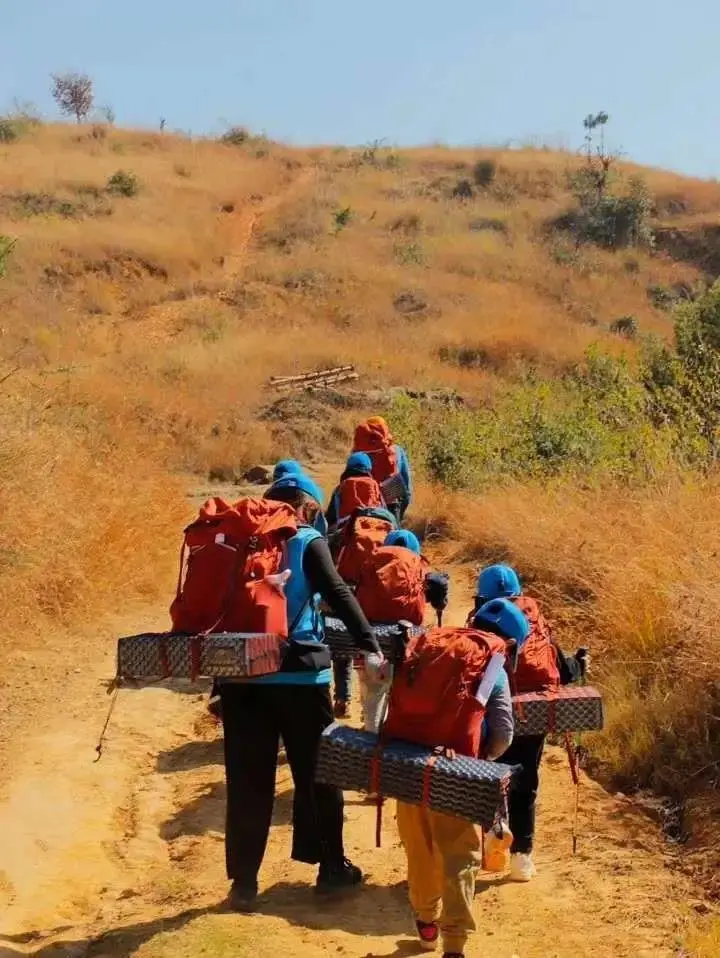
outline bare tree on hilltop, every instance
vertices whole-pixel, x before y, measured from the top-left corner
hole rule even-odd
[[[75,116],[78,124],[88,116],[92,108],[94,99],[92,79],[85,74],[76,73],[52,74],[53,87],[52,95],[62,113],[68,116]]]

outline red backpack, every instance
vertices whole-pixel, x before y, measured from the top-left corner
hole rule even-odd
[[[379,484],[398,473],[396,454],[392,436],[388,427],[384,420],[369,420],[356,426],[354,437],[353,452],[364,452],[370,456],[372,463],[372,475]]]
[[[443,747],[468,756],[478,757],[485,708],[476,697],[479,685],[495,652],[505,655],[505,643],[499,637],[472,629],[450,628],[431,628],[418,637],[410,640],[404,662],[397,672],[391,689],[388,715],[382,731],[383,738],[396,738],[433,748]]]
[[[193,634],[224,631],[237,632],[288,634],[287,601],[277,577],[284,565],[284,543],[298,532],[296,518],[291,506],[262,499],[243,499],[233,505],[220,498],[211,498],[201,507],[198,519],[186,528],[181,554],[177,593],[170,609],[173,631]]]
[[[384,507],[384,501],[380,487],[376,479],[370,476],[361,476],[348,478],[341,481],[338,491],[339,495],[339,502],[337,518],[339,520],[349,517],[356,509],[363,508]]]
[[[561,682],[556,650],[552,642],[550,629],[535,599],[528,596],[519,596],[511,600],[527,617],[531,629],[530,634],[518,656],[517,666],[511,678],[514,693],[532,692],[558,688]]]
[[[389,516],[387,520],[379,515],[365,514],[359,510],[347,522],[342,531],[342,540],[338,554],[337,567],[340,576],[347,582],[355,584],[359,582],[364,564],[375,551],[382,546],[387,536],[396,526]]]
[[[404,547],[396,546],[380,546],[370,555],[362,568],[356,591],[356,597],[368,620],[377,623],[394,623],[404,620],[418,626],[423,624],[426,604],[425,591],[425,579],[429,566],[425,558]]]

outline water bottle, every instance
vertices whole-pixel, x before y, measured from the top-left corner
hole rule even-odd
[[[513,839],[508,823],[504,820],[500,820],[485,834],[484,843],[484,867],[487,872],[503,872],[509,867],[510,849]]]

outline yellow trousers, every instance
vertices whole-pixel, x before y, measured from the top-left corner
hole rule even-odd
[[[472,913],[476,874],[481,864],[481,843],[479,830],[471,823],[456,817],[398,801],[397,806],[397,822],[399,833],[407,855],[408,869],[409,899],[417,919],[424,922],[438,921],[445,951],[462,953],[469,934],[477,929]]]

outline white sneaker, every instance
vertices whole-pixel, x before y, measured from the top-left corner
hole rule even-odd
[[[529,882],[536,874],[536,869],[530,853],[515,853],[510,856],[510,879],[519,882]]]

